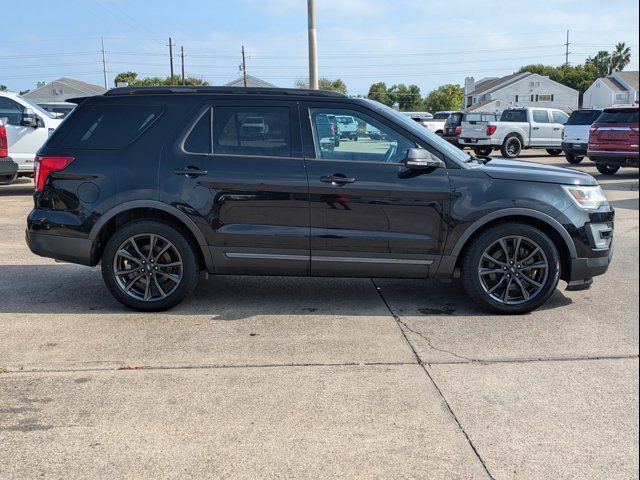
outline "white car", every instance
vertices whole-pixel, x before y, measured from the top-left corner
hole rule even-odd
[[[434,114],[433,118],[425,120],[423,124],[426,128],[432,132],[440,136],[444,135],[444,130],[445,124],[447,120],[452,113],[458,113],[455,111],[439,111]]]
[[[591,125],[596,121],[601,114],[603,110],[595,109],[583,109],[573,111],[564,127],[562,142],[562,149],[565,154],[567,161],[572,164],[578,164],[587,156],[589,139]]]
[[[5,126],[8,143],[8,148],[14,161],[18,164],[18,175],[34,175],[34,166],[36,153],[62,121],[50,112],[16,94],[9,92],[0,92],[0,122]]]
[[[337,121],[339,126],[339,130],[340,138],[347,138],[356,141],[358,140],[358,125],[354,117],[350,116],[337,116]]]

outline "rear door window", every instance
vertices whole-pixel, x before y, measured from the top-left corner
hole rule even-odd
[[[214,107],[213,114],[213,153],[220,154],[269,156],[287,157],[291,156],[291,138],[290,109],[286,107],[223,107]]]
[[[164,109],[160,106],[154,105],[92,105],[85,108],[83,114],[77,117],[74,125],[70,127],[69,131],[62,143],[62,147],[85,149],[120,149],[130,144],[146,131],[159,117]]]

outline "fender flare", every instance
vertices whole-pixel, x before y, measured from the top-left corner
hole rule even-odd
[[[463,235],[457,240],[452,250],[451,257],[458,257],[467,241],[481,228],[491,222],[503,218],[517,216],[521,216],[532,218],[543,222],[554,229],[561,237],[569,250],[572,260],[578,257],[575,245],[569,234],[563,226],[557,220],[550,216],[539,211],[523,208],[506,208],[491,213],[477,220],[467,228]]]
[[[194,236],[199,246],[205,261],[207,269],[212,272],[213,270],[213,263],[206,239],[196,224],[185,213],[174,207],[163,202],[151,200],[134,200],[117,205],[106,212],[96,221],[89,234],[89,238],[94,244],[99,234],[107,223],[117,215],[132,209],[145,208],[160,210],[172,216],[190,231]]]

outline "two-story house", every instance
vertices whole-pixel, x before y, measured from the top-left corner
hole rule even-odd
[[[639,101],[639,71],[623,71],[616,72],[607,77],[597,79],[584,93],[583,102],[583,107],[588,108],[605,108],[614,105],[630,105]]]
[[[527,107],[540,107],[555,108],[570,112],[578,108],[579,92],[539,74],[526,72],[514,74],[499,78],[487,78],[476,82],[472,76],[465,79],[465,110],[470,111],[474,110],[492,112],[500,112],[506,108]]]

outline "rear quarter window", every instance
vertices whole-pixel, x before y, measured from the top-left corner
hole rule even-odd
[[[74,116],[75,123],[68,127],[68,133],[62,141],[60,146],[67,148],[90,149],[102,149],[113,150],[123,148],[131,144],[155,123],[162,113],[163,107],[156,105],[98,105],[87,105],[81,115]]]

